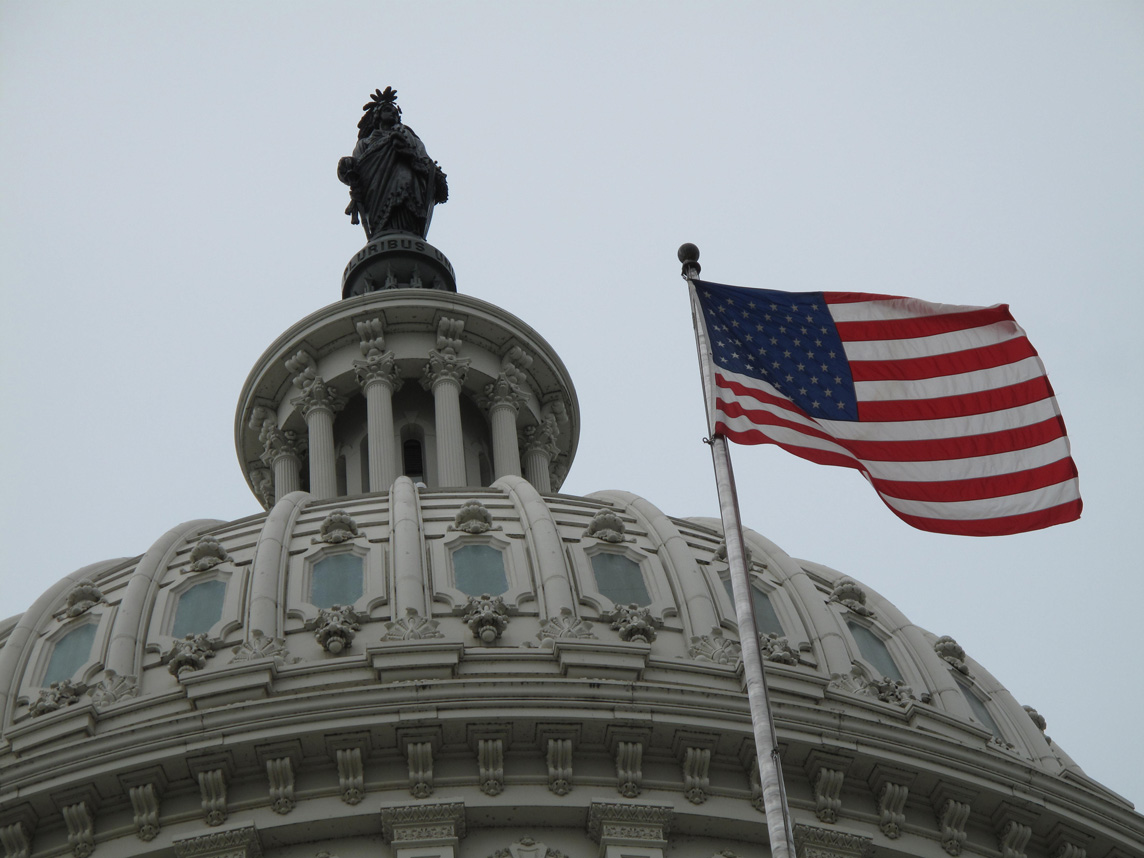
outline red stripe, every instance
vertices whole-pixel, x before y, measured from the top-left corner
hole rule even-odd
[[[1006,321],[1014,321],[1006,304],[994,307],[928,316],[872,321],[838,321],[835,326],[843,342],[860,341],[909,339],[975,328]]]
[[[1005,410],[1050,398],[1053,393],[1046,377],[1042,376],[1005,387],[945,397],[925,399],[876,401],[858,401],[859,423],[897,422],[950,418]]]
[[[847,446],[844,442],[815,426],[809,426],[804,423],[787,420],[769,411],[761,409],[748,409],[740,402],[718,399],[715,404],[716,410],[724,413],[729,417],[745,417],[757,425],[771,425],[792,429],[806,435],[823,439],[843,446]]]
[[[1037,423],[994,432],[966,436],[904,441],[869,441],[842,439],[833,439],[863,460],[903,462],[918,461],[933,461],[980,457],[1036,447],[1066,435],[1063,423],[1056,415]]]
[[[957,502],[999,497],[1031,491],[1065,482],[1078,476],[1074,461],[1068,456],[1060,460],[1041,467],[1005,474],[960,480],[920,482],[871,479],[872,484],[880,493],[896,499],[931,502]]]
[[[1038,354],[1025,337],[1019,337],[983,347],[911,359],[866,361],[850,361],[850,368],[853,381],[912,380],[954,375],[992,368],[1016,362]]]
[[[728,390],[739,396],[750,397],[760,402],[776,406],[803,416],[808,416],[796,404],[789,400],[743,384],[737,381],[729,380],[717,373],[716,378],[716,383],[718,387]]]
[[[833,304],[856,303],[874,301],[897,300],[909,300],[904,299],[900,296],[872,293],[828,292],[821,293],[826,304]]]
[[[799,457],[818,464],[847,467],[866,473],[861,463],[846,455],[822,449],[805,447],[777,441],[756,428],[742,431],[732,429],[722,422],[716,421],[716,432],[737,443],[747,445],[770,444],[778,447]]]
[[[961,520],[935,519],[903,514],[891,509],[899,518],[918,529],[932,532],[968,536],[991,536],[1008,535],[1041,529],[1079,519],[1083,505],[1079,498],[1051,508],[1022,514],[979,520]]]

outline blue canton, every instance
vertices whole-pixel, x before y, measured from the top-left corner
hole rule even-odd
[[[696,281],[695,287],[707,324],[715,363],[728,371],[764,380],[793,402],[809,416],[834,420],[858,421],[857,405],[852,377],[842,344],[821,292],[792,293],[761,289],[753,289]]]

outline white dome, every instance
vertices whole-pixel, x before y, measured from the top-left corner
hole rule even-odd
[[[386,493],[318,501],[302,491],[283,496],[268,512],[233,522],[193,521],[170,530],[144,556],[86,567],[52,587],[27,613],[0,628],[4,833],[10,854],[106,853],[139,855],[169,849],[191,855],[207,832],[229,831],[227,843],[290,855],[290,845],[322,839],[326,851],[349,856],[380,835],[398,849],[409,814],[447,828],[468,855],[527,849],[529,838],[573,857],[609,843],[608,819],[633,817],[687,851],[765,855],[765,823],[751,770],[753,743],[717,521],[672,519],[641,497],[612,490],[584,498],[540,493],[522,477],[509,476],[486,488],[420,490],[404,476]],[[1043,734],[1043,724],[954,642],[913,626],[889,601],[833,570],[793,559],[758,533],[748,538],[776,726],[796,829],[803,841],[882,855],[1004,854],[1128,855],[1144,841],[1144,821],[1124,801],[1092,781]]]

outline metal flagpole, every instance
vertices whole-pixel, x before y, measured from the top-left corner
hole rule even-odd
[[[761,649],[757,633],[736,490],[726,437],[714,432],[714,396],[710,346],[693,282],[700,272],[698,247],[685,243],[679,250],[679,259],[683,265],[683,276],[688,282],[711,446],[721,515],[726,543],[728,564],[738,626],[745,681],[757,753],[757,759],[772,858],[797,858],[774,726],[772,720]]]

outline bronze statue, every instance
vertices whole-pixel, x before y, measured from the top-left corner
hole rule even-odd
[[[435,204],[446,202],[448,197],[446,175],[427,154],[423,144],[414,131],[400,121],[401,110],[396,103],[397,91],[388,86],[384,92],[377,89],[363,108],[365,112],[358,125],[358,140],[352,156],[340,158],[337,177],[349,186],[351,201],[346,210],[354,224],[361,223],[369,240],[385,232],[404,232],[426,237]]]

